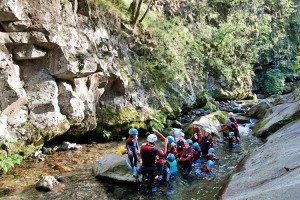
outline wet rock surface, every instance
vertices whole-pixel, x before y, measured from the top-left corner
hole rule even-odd
[[[255,136],[262,137],[266,137],[271,134],[275,132],[283,126],[287,124],[292,121],[300,118],[300,88],[286,95],[281,95],[273,96],[263,101],[265,102],[269,102],[270,107],[268,108],[259,106],[261,103],[257,104],[257,110],[265,110],[264,118],[259,121],[254,127],[253,131]],[[251,108],[250,112],[253,109]]]
[[[99,179],[110,179],[118,182],[124,182],[135,183],[136,179],[131,172],[131,171],[127,165],[126,162],[127,155],[109,154],[102,157],[101,157],[94,162],[93,170],[93,174]]]
[[[225,192],[222,197],[226,199],[298,199],[300,195],[300,166],[299,162],[300,152],[300,147],[299,143],[300,139],[299,129],[300,125],[300,119],[285,126],[272,135],[267,138],[268,140],[265,144],[258,148],[254,152],[247,161],[245,165],[245,169],[233,176]]]
[[[43,176],[38,182],[36,185],[36,189],[41,191],[45,191],[47,192],[52,190],[57,186],[60,184],[58,180],[53,176]]]

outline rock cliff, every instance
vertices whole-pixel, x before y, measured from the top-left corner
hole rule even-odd
[[[166,84],[165,94],[157,94],[156,90],[145,83],[145,78],[133,71],[130,59],[136,46],[141,44],[136,33],[125,34],[120,30],[126,29],[126,25],[117,16],[102,9],[94,1],[84,0],[53,0],[49,1],[3,0],[0,4],[0,90],[2,94],[0,98],[1,112],[1,141],[18,143],[18,147],[30,144],[39,145],[45,141],[65,133],[80,134],[94,129],[98,126],[98,132],[108,129],[118,132],[124,130],[133,123],[138,127],[145,127],[145,122],[161,111],[166,115],[179,113],[182,106],[191,107],[197,103],[198,93],[204,89],[205,84],[199,83],[196,72],[186,71],[184,84]],[[214,82],[214,90],[218,90],[215,76],[207,79],[210,83]],[[170,2],[170,9],[179,9],[180,5],[176,2]],[[19,104],[11,105],[19,100]],[[245,87],[242,83],[241,88]]]

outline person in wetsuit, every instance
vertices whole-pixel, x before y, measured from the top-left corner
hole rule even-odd
[[[167,147],[167,142],[165,139],[165,144],[163,152],[155,147],[155,144],[157,140],[157,136],[154,134],[150,134],[147,138],[147,144],[142,145],[140,149],[140,153],[142,161],[142,165],[140,168],[139,173],[143,175],[144,176],[148,176],[148,189],[153,192],[157,190],[157,189],[154,185],[154,181],[156,174],[156,156],[160,157],[161,158],[165,157]]]
[[[131,128],[128,133],[129,133],[129,136],[126,141],[126,148],[128,155],[129,161],[130,159],[130,164],[132,169],[133,175],[136,176],[137,174],[137,162],[139,161],[138,154],[139,147],[138,146],[138,141],[137,137],[138,133],[138,130],[134,128]]]

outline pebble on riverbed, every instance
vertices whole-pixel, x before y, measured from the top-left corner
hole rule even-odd
[[[64,185],[60,183],[60,180],[57,180],[57,178],[53,176],[43,176],[38,182],[36,185],[36,189],[40,191],[44,191],[46,192],[54,190],[55,188],[61,186],[59,185]],[[60,177],[61,180],[61,176],[57,176]]]

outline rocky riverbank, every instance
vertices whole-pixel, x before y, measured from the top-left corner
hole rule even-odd
[[[246,162],[243,170],[233,176],[229,184],[222,197],[224,199],[299,199],[300,193],[300,166],[299,162],[300,152],[300,133],[299,129],[300,125],[299,113],[300,105],[300,89],[296,89],[292,94],[274,96],[264,100],[252,108],[249,112],[262,118],[255,126],[256,135],[263,137],[270,135],[267,139],[267,143],[256,149]]]

